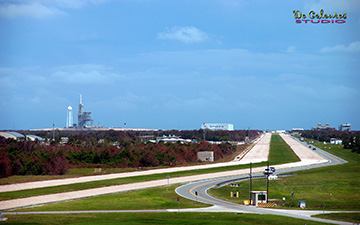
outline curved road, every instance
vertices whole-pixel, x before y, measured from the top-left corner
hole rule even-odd
[[[215,198],[207,194],[207,190],[211,188],[215,188],[219,187],[219,184],[222,183],[232,182],[235,180],[245,180],[250,176],[242,174],[244,175],[234,176],[226,178],[217,178],[209,180],[193,182],[179,187],[176,190],[177,194],[183,197],[193,200],[208,204],[211,204],[226,211],[231,211],[243,213],[269,214],[285,216],[308,220],[330,223],[339,224],[351,224],[353,223],[342,222],[311,217],[311,215],[321,214],[324,211],[304,210],[286,210],[276,209],[260,208],[253,206],[249,206],[241,205],[229,202]],[[328,160],[328,162],[319,164],[308,165],[290,168],[278,169],[277,170],[278,173],[285,173],[297,171],[310,169],[319,167],[342,164],[348,162],[344,160],[331,154],[317,148],[315,152],[320,155],[324,158]],[[264,175],[260,172],[256,173],[252,173],[253,177],[258,176]],[[327,211],[327,213],[332,213],[335,211]],[[300,143],[304,145],[307,143]]]
[[[259,208],[248,206],[240,205],[217,199],[207,194],[207,190],[222,182],[226,182],[235,179],[246,179],[249,173],[245,170],[236,170],[238,171],[222,172],[217,174],[192,176],[184,178],[170,178],[171,184],[188,182],[192,182],[175,189],[177,193],[182,196],[189,199],[195,200],[214,205],[213,207],[198,209],[181,209],[181,211],[198,211],[211,212],[224,211],[266,214],[270,214],[294,217],[308,220],[312,220],[330,223],[343,224],[352,224],[315,218],[311,218],[310,215],[319,214],[324,211],[292,210],[279,210]],[[303,144],[300,147],[307,151],[311,151],[310,156],[306,156],[302,157],[298,155],[302,160],[301,162],[291,163],[281,165],[277,165],[277,172],[281,173],[285,173],[308,169],[345,163],[347,162],[333,155],[319,149],[315,151],[310,150],[306,144],[307,143],[300,143],[296,138],[296,145]],[[264,168],[253,168],[253,176],[261,176]],[[150,181],[155,182],[152,186],[166,185],[167,180],[159,180],[161,181]],[[286,137],[286,140],[294,142],[290,137]],[[9,201],[24,201],[24,199],[17,199]],[[321,156],[322,159],[312,157],[315,155],[317,157]],[[166,211],[178,211],[173,209],[171,210],[163,210]],[[61,196],[68,193],[60,193]],[[4,207],[9,209],[15,207]],[[116,192],[120,192],[122,191],[117,189]],[[139,184],[135,184],[137,189]],[[94,213],[94,211],[89,211],[89,213]],[[311,154],[316,151],[317,154]],[[119,185],[123,187],[127,185]],[[109,191],[114,193],[114,190]],[[0,205],[5,202],[0,202]],[[9,212],[5,214],[12,214]],[[146,188],[144,185],[142,188]],[[164,184],[160,183],[163,181]]]

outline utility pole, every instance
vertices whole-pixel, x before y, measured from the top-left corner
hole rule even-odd
[[[269,165],[269,161],[267,161],[267,167],[266,180],[267,180],[266,184],[267,192],[267,196],[266,203],[268,203],[269,193],[268,195],[269,191],[269,172],[270,174]]]
[[[250,162],[250,179],[249,194],[249,205],[251,205],[251,199],[252,185],[252,162]]]
[[[53,138],[52,137],[53,141],[55,141],[54,136],[54,131],[55,123],[53,123],[53,133],[52,131],[53,135],[52,134]]]
[[[203,123],[203,139],[205,142],[206,138],[206,128],[207,130],[205,123]]]
[[[166,177],[168,182],[166,190],[168,193],[169,182],[170,176],[169,173]]]

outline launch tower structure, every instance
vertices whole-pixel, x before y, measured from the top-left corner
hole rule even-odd
[[[78,126],[79,128],[88,127],[93,127],[93,120],[91,118],[91,112],[88,112],[84,111],[84,104],[82,102],[82,95],[80,95],[80,102],[78,106]]]

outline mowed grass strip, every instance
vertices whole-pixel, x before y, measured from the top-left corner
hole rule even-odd
[[[153,209],[177,209],[180,204],[180,208],[190,208],[207,207],[211,205],[196,202],[179,196],[176,194],[175,189],[180,185],[172,185],[168,187],[160,187],[120,193],[98,196],[51,204],[37,207],[25,208],[17,211],[65,211],[72,210],[70,211],[87,210],[130,210]],[[180,201],[177,201],[178,196]]]
[[[340,165],[323,167],[309,170],[297,171],[295,176],[284,177],[277,180],[270,180],[269,189],[269,196],[270,202],[277,203],[277,208],[298,208],[298,201],[302,200],[306,200],[306,209],[327,210],[347,210],[351,211],[360,210],[360,154],[354,153],[347,149],[343,149],[342,145],[325,145],[319,144],[317,146],[331,153],[348,161],[348,163]],[[244,200],[249,200],[249,182],[239,182],[239,187],[231,187],[227,186],[217,189],[210,189],[208,193],[218,198],[242,204]],[[266,179],[252,180],[253,191],[262,191],[266,190]],[[240,195],[239,199],[230,198],[230,191],[239,191]],[[294,196],[290,196],[293,190]],[[283,197],[285,197],[285,201],[282,201]]]
[[[160,174],[148,175],[131,177],[125,178],[121,178],[105,180],[89,182],[58,186],[42,188],[31,189],[11,192],[0,193],[0,201],[35,196],[50,194],[88,189],[108,186],[124,184],[141,182],[155,180],[166,179],[166,176],[169,174],[171,178],[187,176],[203,174],[210,173],[221,172],[235,170],[244,169],[249,167],[249,165],[237,165],[235,166],[221,167],[205,169],[194,170],[177,172]],[[263,162],[254,164],[253,167],[259,167],[267,165]]]
[[[326,219],[341,221],[350,222],[355,224],[359,224],[360,222],[360,213],[328,213],[324,214],[314,215],[313,217],[321,218]]]
[[[179,213],[116,213],[94,214],[77,214],[57,215],[8,215],[8,220],[2,224],[37,224],[41,225],[44,224],[48,225],[69,224],[69,225],[74,224],[79,225],[84,224],[88,225],[95,224],[105,224],[109,225],[113,224],[132,225],[147,225],[151,224],[158,225],[162,224],[173,225],[183,224],[200,225],[232,225],[236,224],[251,225],[257,224],[258,225],[279,225],[277,224],[287,225],[300,224],[315,225],[325,224],[319,222],[292,218],[288,217],[269,215],[247,214],[223,213],[205,213],[199,212],[187,213],[183,212]]]
[[[289,146],[281,137],[280,135],[276,134],[272,134],[270,143],[269,162],[272,165],[287,163],[300,161],[298,157]]]

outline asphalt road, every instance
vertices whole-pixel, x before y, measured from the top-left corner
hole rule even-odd
[[[242,174],[227,177],[209,178],[205,178],[205,180],[197,181],[193,181],[176,189],[176,192],[180,195],[186,198],[205,203],[215,205],[212,207],[193,209],[178,209],[156,210],[116,210],[94,211],[79,211],[57,212],[7,212],[2,214],[42,214],[75,213],[108,213],[131,212],[173,212],[178,211],[187,212],[191,211],[202,212],[232,212],[245,213],[268,214],[286,216],[308,220],[312,220],[322,222],[338,224],[353,224],[351,223],[341,222],[309,217],[312,215],[324,213],[321,211],[299,210],[289,210],[271,209],[259,208],[252,206],[239,205],[221,200],[208,195],[207,190],[214,187],[220,183],[231,181],[235,179],[245,179],[248,177],[248,173],[241,171]],[[293,164],[293,167],[283,166],[278,165],[277,170],[278,174],[298,171],[303,170],[346,163],[346,161],[340,158],[319,149],[318,149],[313,152],[315,152],[324,158],[328,160],[328,162],[307,165]],[[252,176],[263,176],[262,172],[253,172]],[[196,176],[196,180],[199,180],[200,176]],[[335,211],[328,211],[325,213],[332,213]],[[301,142],[305,146],[308,147],[306,143]],[[296,141],[300,142],[296,138]]]
[[[311,215],[320,214],[324,211],[304,210],[282,210],[276,209],[260,208],[253,206],[249,206],[241,205],[229,202],[215,198],[207,194],[207,190],[211,188],[218,188],[220,183],[232,182],[237,179],[239,180],[244,180],[249,177],[249,174],[243,174],[241,175],[228,177],[226,178],[215,178],[215,179],[199,181],[186,184],[177,188],[176,191],[179,195],[186,198],[204,203],[213,205],[228,211],[232,211],[242,213],[270,214],[275,215],[287,216],[296,218],[316,221],[329,223],[340,224],[351,224],[353,223],[342,222],[317,218],[310,217]],[[319,149],[315,149],[316,153],[320,155],[330,161],[324,163],[318,164],[308,165],[297,167],[278,169],[277,174],[293,172],[301,170],[307,170],[309,169],[346,163],[347,161],[344,160],[331,154]],[[264,174],[257,172],[259,173],[253,173],[252,176],[261,176]],[[326,211],[326,213],[334,213],[334,211]],[[303,144],[307,147],[306,143]]]

